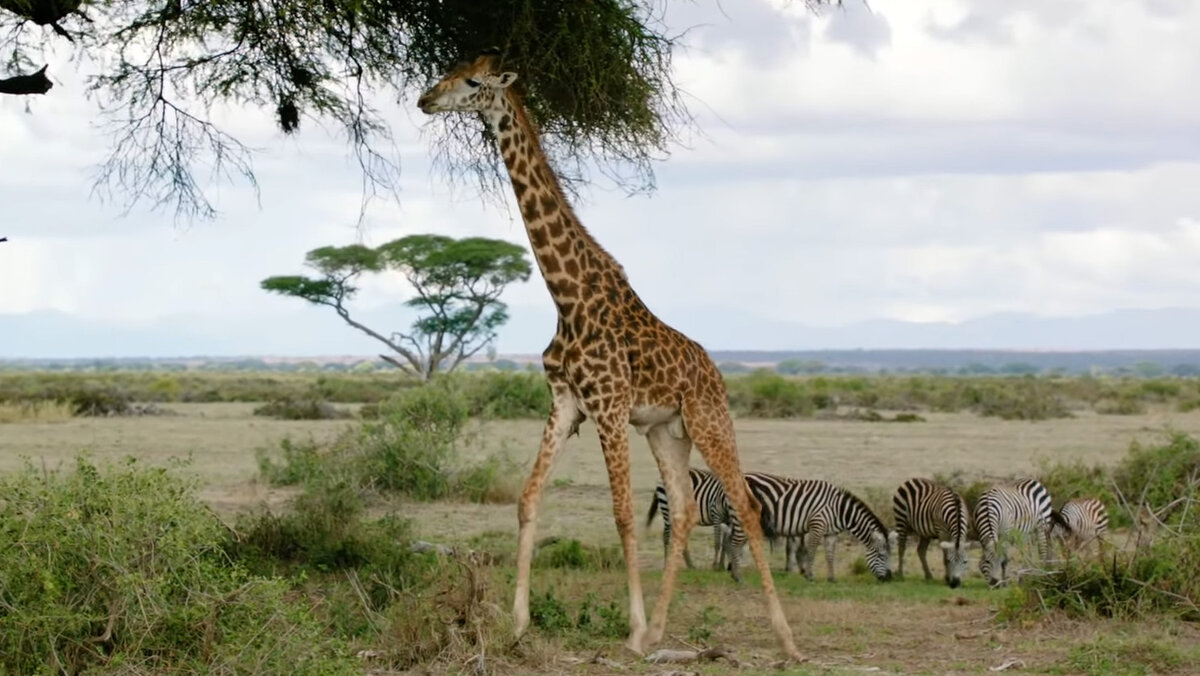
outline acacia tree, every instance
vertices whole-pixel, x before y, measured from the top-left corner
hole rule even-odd
[[[396,356],[381,354],[380,358],[425,381],[440,371],[450,371],[494,341],[498,330],[508,319],[506,305],[498,299],[506,287],[515,281],[526,281],[533,270],[523,247],[505,241],[482,238],[455,239],[437,235],[412,235],[372,248],[361,245],[317,248],[306,254],[306,264],[321,276],[274,276],[261,281],[261,288],[270,292],[300,298],[314,304],[331,307],[345,322],[387,346]],[[353,319],[347,304],[359,290],[355,283],[363,273],[382,273],[392,271],[401,273],[417,294],[404,303],[422,313],[407,333],[393,332],[386,336]]]
[[[507,67],[523,71],[519,82],[532,118],[543,130],[549,154],[566,180],[583,178],[585,166],[596,166],[629,190],[653,189],[652,159],[664,154],[693,121],[671,76],[671,55],[680,38],[662,23],[660,0],[0,0],[0,55],[12,52],[0,71],[0,94],[46,94],[52,87],[44,60],[53,40],[69,47],[91,96],[98,102],[112,145],[97,182],[102,195],[174,208],[177,217],[212,217],[216,213],[205,192],[205,174],[254,182],[251,150],[216,124],[209,112],[222,105],[271,111],[281,131],[294,134],[305,117],[340,126],[363,169],[365,198],[395,190],[398,160],[390,147],[391,129],[375,105],[409,100],[454,61],[499,46]],[[434,154],[446,176],[475,176],[486,191],[504,185],[494,151],[479,142],[480,127],[466,116],[439,116],[426,122],[433,129]],[[802,0],[812,9],[841,0]]]

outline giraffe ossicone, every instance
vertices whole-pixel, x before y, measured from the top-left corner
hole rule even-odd
[[[762,582],[770,624],[789,659],[800,660],[763,551],[758,505],[745,486],[723,379],[703,347],[663,322],[648,309],[631,286],[621,265],[593,238],[576,217],[548,160],[519,94],[512,88],[518,74],[500,69],[500,56],[486,53],[451,70],[419,98],[417,105],[424,113],[477,112],[488,122],[509,175],[535,258],[558,312],[557,330],[542,358],[553,402],[535,461],[518,504],[517,580],[512,611],[518,637],[529,627],[530,576],[538,505],[555,456],[587,416],[596,424],[608,473],[615,519],[627,567],[630,626],[628,648],[640,654],[662,637],[684,544],[699,515],[687,475],[693,442],[712,471],[720,478],[731,505],[740,515]],[[646,436],[666,487],[674,535],[651,620],[647,626],[639,572],[630,469],[628,425]]]

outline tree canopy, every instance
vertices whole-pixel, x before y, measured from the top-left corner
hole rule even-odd
[[[359,245],[321,247],[307,253],[306,264],[321,275],[317,278],[297,275],[269,277],[261,282],[262,289],[333,308],[346,323],[379,341],[400,357],[381,355],[384,360],[423,380],[440,371],[449,371],[493,342],[499,329],[508,319],[506,306],[498,299],[506,287],[515,281],[526,281],[533,271],[524,247],[500,240],[481,238],[456,239],[431,234],[406,236],[374,248]],[[421,313],[407,334],[396,332],[386,336],[352,318],[347,304],[358,292],[356,281],[363,273],[391,271],[402,273],[416,294],[404,303]]]
[[[399,161],[390,147],[391,130],[377,106],[407,101],[456,61],[491,47],[500,47],[506,66],[523,72],[519,81],[533,119],[543,128],[549,153],[569,179],[592,163],[630,190],[653,188],[652,160],[664,152],[693,121],[670,72],[672,52],[680,39],[661,22],[663,0],[147,0],[0,0],[0,53],[12,51],[0,75],[0,94],[46,94],[52,86],[44,64],[52,40],[69,45],[108,126],[112,147],[96,186],[105,194],[175,209],[177,217],[211,217],[216,214],[205,190],[206,175],[254,181],[251,150],[212,121],[211,110],[222,104],[270,110],[282,132],[297,133],[306,118],[340,126],[362,167],[366,196],[395,191]],[[447,176],[474,175],[484,188],[494,188],[499,171],[493,151],[480,141],[480,127],[465,117],[441,116],[431,122],[435,154]],[[841,0],[803,0],[812,9]]]

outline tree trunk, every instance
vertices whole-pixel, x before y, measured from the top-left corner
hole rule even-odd
[[[44,75],[48,66],[44,66],[33,74],[15,76],[5,79],[0,79],[0,94],[21,95],[44,94],[52,88],[53,83]]]

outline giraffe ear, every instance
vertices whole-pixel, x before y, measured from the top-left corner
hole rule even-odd
[[[517,78],[517,73],[510,71],[506,71],[496,76],[495,82],[495,86],[501,88],[506,88],[512,84]]]

